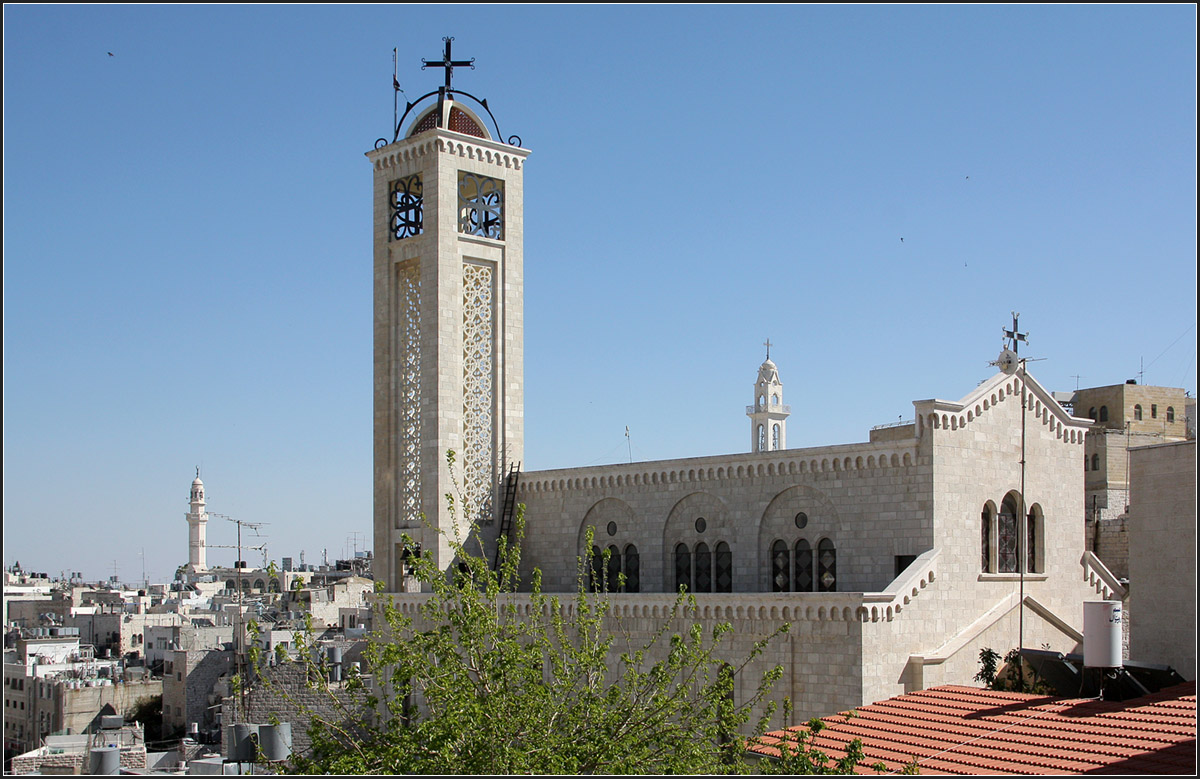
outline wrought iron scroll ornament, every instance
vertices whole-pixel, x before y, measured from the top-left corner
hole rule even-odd
[[[488,105],[486,99],[480,99],[465,91],[450,87],[454,67],[469,67],[474,70],[474,57],[470,60],[454,61],[451,56],[451,43],[454,37],[444,37],[445,48],[442,60],[432,62],[422,59],[422,70],[431,67],[440,67],[445,69],[445,84],[436,90],[427,93],[411,101],[406,101],[406,109],[394,128],[394,134],[391,143],[398,141],[405,122],[413,109],[427,99],[436,96],[438,100],[437,126],[442,127],[442,107],[447,100],[453,100],[452,95],[461,95],[474,101],[482,107],[492,121],[498,139],[503,137],[495,117]],[[507,141],[508,145],[521,146],[521,138],[517,135],[509,135]],[[384,138],[378,138],[375,144],[376,150],[390,143]]]
[[[459,231],[465,234],[503,240],[503,214],[504,198],[503,181],[471,173],[461,172],[459,180]]]
[[[414,174],[393,182],[390,189],[391,223],[391,238],[397,240],[421,234],[423,227],[423,188],[420,174]]]

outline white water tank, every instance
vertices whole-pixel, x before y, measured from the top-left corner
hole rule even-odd
[[[1123,666],[1122,637],[1122,604],[1118,601],[1089,601],[1084,603],[1084,666],[1092,668],[1117,668]]]
[[[96,775],[116,775],[120,773],[120,750],[115,747],[97,747],[90,750],[89,773]]]

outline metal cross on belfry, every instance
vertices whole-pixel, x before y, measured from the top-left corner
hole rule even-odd
[[[1019,342],[1023,342],[1028,343],[1027,338],[1028,333],[1019,333],[1018,328],[1019,312],[1012,312],[1013,319],[1012,330],[1003,329],[1004,337],[1009,340],[1009,346],[1014,354],[1019,354]]]
[[[764,343],[764,345],[766,348],[766,359],[769,360],[770,358],[770,349],[771,343],[768,338]]]
[[[445,83],[444,88],[448,93],[451,88],[451,80],[454,67],[469,67],[474,69],[474,57],[469,61],[456,61],[452,60],[451,51],[451,45],[454,37],[444,37],[445,47],[443,60],[430,62],[422,58],[422,70],[428,67],[441,67],[445,69]]]

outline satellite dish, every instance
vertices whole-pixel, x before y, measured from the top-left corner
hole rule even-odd
[[[1019,359],[1016,353],[1009,349],[1005,348],[1000,354],[995,364],[1007,375],[1013,375],[1017,370],[1019,363]]]

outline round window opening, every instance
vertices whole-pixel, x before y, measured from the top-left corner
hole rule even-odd
[[[609,536],[614,536],[617,531],[617,525],[614,521],[610,521],[607,525],[606,529]]]
[[[797,528],[801,529],[805,528],[808,523],[808,518],[806,513],[802,512],[795,515],[795,524]]]
[[[697,533],[703,533],[706,528],[706,522],[705,518],[701,517],[696,519],[695,526]]]

